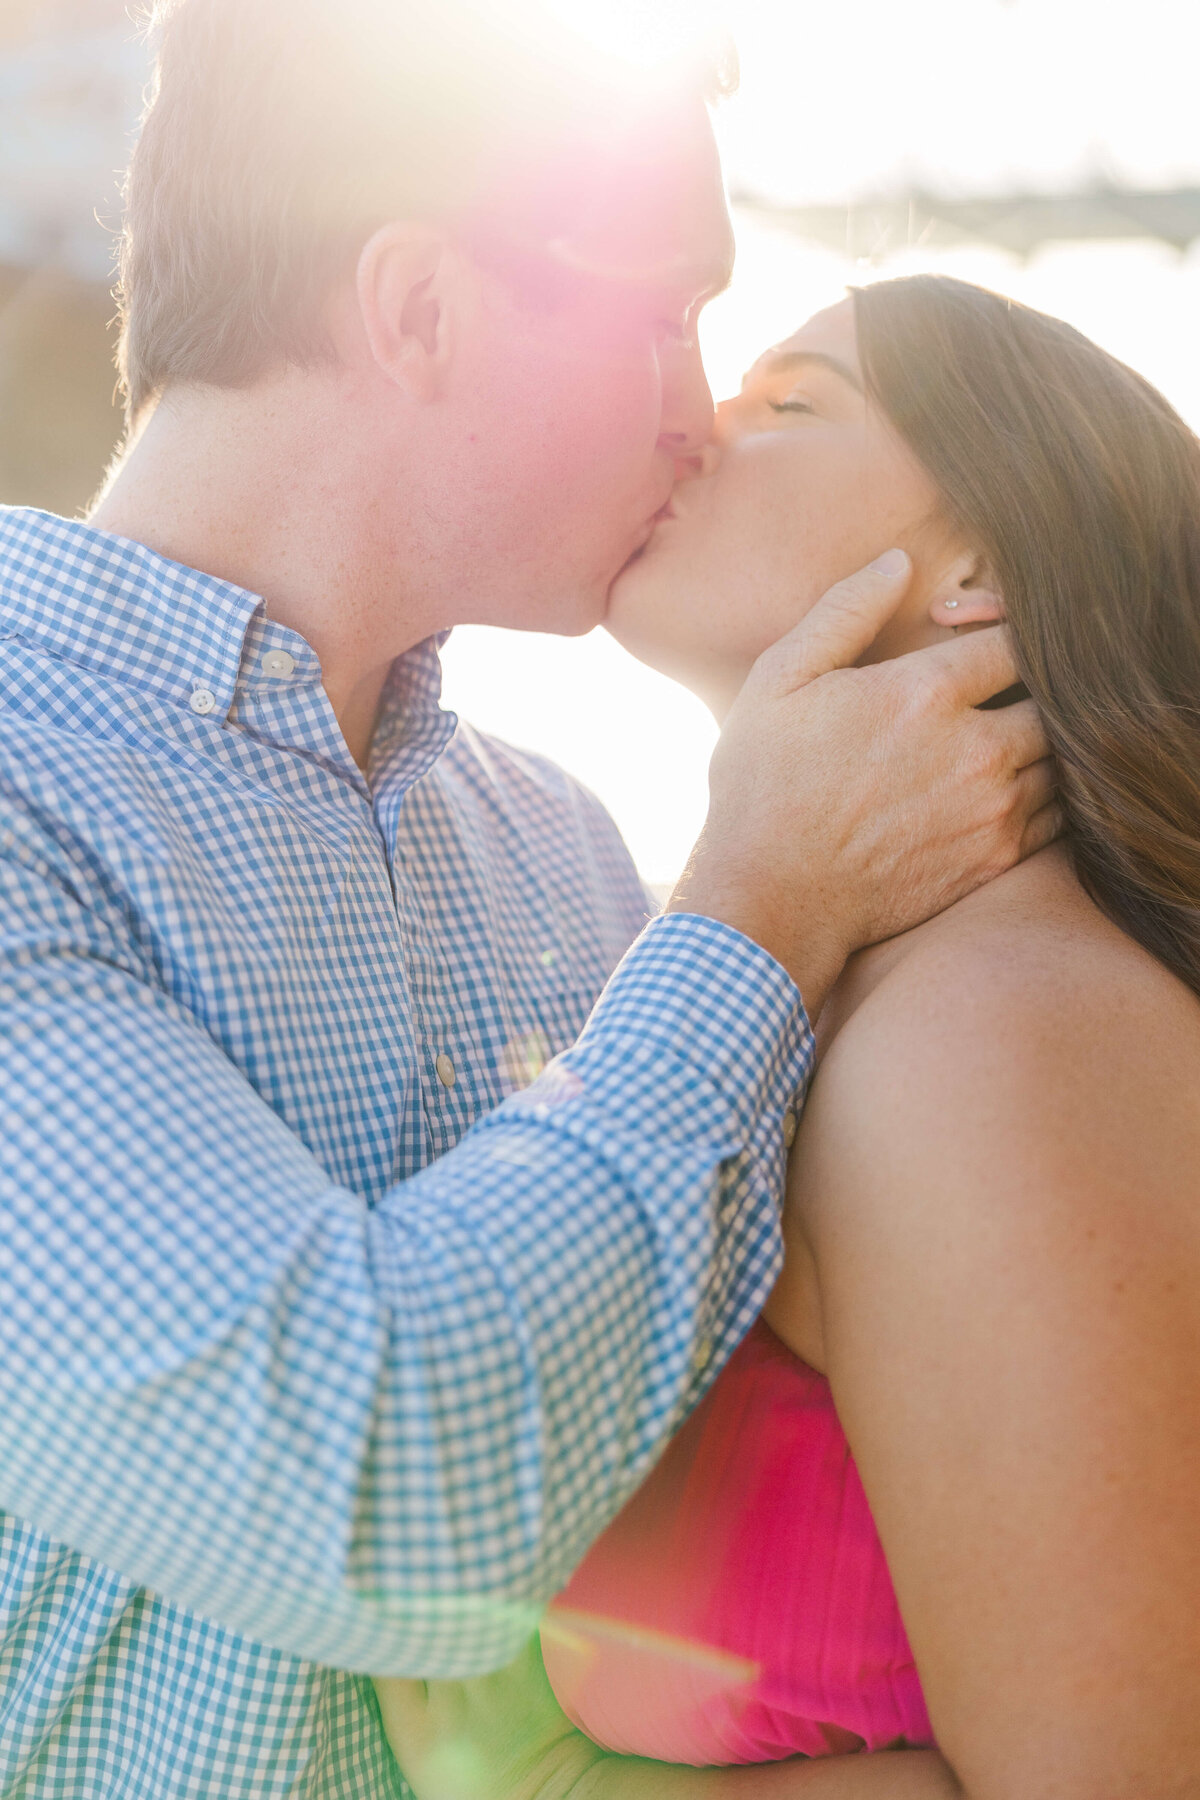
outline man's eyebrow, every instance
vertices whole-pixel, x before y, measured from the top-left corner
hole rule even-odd
[[[864,392],[863,383],[854,370],[845,362],[831,354],[815,350],[771,351],[756,363],[748,375],[774,375],[813,365],[826,368],[847,383],[861,396]]]

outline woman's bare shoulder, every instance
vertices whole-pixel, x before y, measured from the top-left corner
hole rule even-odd
[[[888,1234],[897,1212],[933,1241],[963,1233],[1009,1231],[1009,1251],[1042,1257],[1056,1228],[1072,1243],[1078,1232],[1100,1231],[1122,1255],[1135,1238],[1149,1249],[1157,1226],[1162,1249],[1184,1242],[1200,1279],[1200,999],[1098,912],[1079,887],[1065,859],[1056,855],[1014,872],[930,924],[859,959],[835,995],[822,1055],[789,1171],[785,1232],[789,1259],[770,1321],[802,1356],[824,1367],[825,1347],[819,1264],[834,1242]]]
[[[915,931],[858,959],[834,996],[823,1055],[826,1083],[847,1079],[862,1060],[874,1064],[881,1055],[909,1062],[991,1067],[1043,1075],[1049,1058],[1056,1079],[1068,1073],[1053,1060],[1069,1047],[1075,1067],[1173,1069],[1178,1079],[1188,1065],[1200,1079],[1200,999],[1144,949],[1103,915],[1080,886],[1063,851],[1055,850],[1033,859]]]
[[[1013,872],[879,956],[848,976],[849,991],[834,998],[844,1012],[829,1035],[805,1124],[805,1188],[810,1196],[851,1180],[868,1181],[905,1167],[913,1180],[954,1167],[978,1192],[992,1185],[992,1173],[1003,1167],[1009,1186],[1087,1186],[1094,1197],[1120,1193],[1130,1205],[1154,1190],[1177,1195],[1200,1213],[1200,998],[1101,914],[1080,888],[1065,857],[1058,851]]]

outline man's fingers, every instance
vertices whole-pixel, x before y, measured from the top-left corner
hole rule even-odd
[[[963,705],[977,706],[1017,683],[1020,678],[1013,655],[1009,633],[1004,626],[995,626],[909,653],[897,660],[897,667],[923,661],[930,670],[935,670],[948,680],[952,697]]]
[[[1024,700],[996,710],[977,714],[978,719],[986,722],[1008,767],[1012,769],[1023,769],[1032,764],[1048,760],[1050,748],[1041,714],[1034,700]]]
[[[867,650],[898,605],[907,588],[911,574],[911,562],[903,551],[891,549],[870,565],[830,588],[797,626],[760,658],[760,667],[778,691],[791,692],[833,669],[851,666]]]
[[[1020,860],[1029,857],[1061,837],[1066,829],[1065,815],[1060,803],[1054,802],[1035,812],[1026,825],[1021,841]]]

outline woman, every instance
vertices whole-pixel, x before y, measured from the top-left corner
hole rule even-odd
[[[481,1753],[496,1800],[603,1800],[616,1795],[1020,1800],[1194,1800],[1200,1779],[1200,444],[1157,393],[1066,325],[959,282],[921,276],[862,289],[762,359],[720,416],[714,446],[616,592],[611,627],[635,653],[685,681],[723,713],[755,658],[834,580],[892,543],[912,558],[911,589],[873,654],[888,657],[1004,615],[1058,756],[1068,838],[927,923],[852,960],[819,1020],[820,1067],[790,1161],[784,1272],[760,1324],[572,1582],[543,1631],[547,1669],[574,1730],[535,1667],[424,1694],[407,1684],[380,1684],[385,1717],[421,1800],[470,1793],[467,1765],[440,1791],[439,1756]],[[525,1735],[509,1742],[518,1693]],[[798,607],[781,613],[791,571]]]

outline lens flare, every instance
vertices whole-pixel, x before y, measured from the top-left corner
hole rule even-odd
[[[721,19],[714,0],[546,0],[547,10],[600,51],[649,71],[711,40],[720,31]]]

